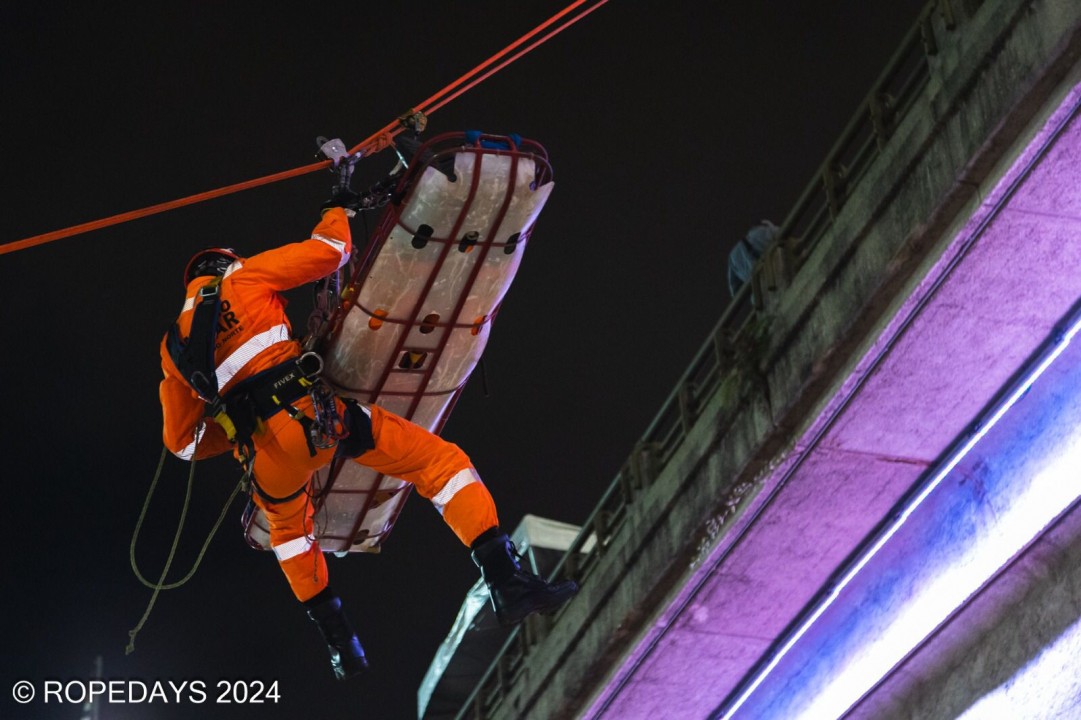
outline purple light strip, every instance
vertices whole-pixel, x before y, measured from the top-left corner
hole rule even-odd
[[[996,424],[1060,355],[1081,328],[1081,312],[1075,311],[1066,331],[1062,332],[1060,338],[1049,350],[1045,350],[1042,358],[1036,365],[995,408],[985,420],[979,421],[969,439],[950,455],[942,466],[925,484],[921,491],[913,497],[894,521],[883,530],[873,544],[863,553],[784,643],[731,703],[727,703],[715,717],[725,720],[730,720],[750,696],[818,619],[833,603],[844,589],[905,523],[911,515],[938,486],[949,473]]]

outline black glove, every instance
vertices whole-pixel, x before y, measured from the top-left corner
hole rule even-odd
[[[361,196],[357,193],[348,188],[336,188],[330,199],[325,202],[321,205],[321,213],[329,209],[335,207],[340,207],[346,210],[354,212],[361,208]]]

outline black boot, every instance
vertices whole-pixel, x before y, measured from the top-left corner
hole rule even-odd
[[[343,612],[340,599],[327,587],[316,596],[304,603],[308,609],[308,615],[319,627],[328,645],[332,668],[337,679],[341,680],[361,673],[367,669],[368,665],[364,652],[348,619]]]
[[[570,580],[557,583],[549,583],[522,568],[517,560],[519,556],[514,545],[506,535],[497,528],[492,528],[476,539],[472,546],[472,557],[488,587],[493,606],[499,623],[504,626],[516,625],[533,613],[551,614],[578,592],[578,585]]]

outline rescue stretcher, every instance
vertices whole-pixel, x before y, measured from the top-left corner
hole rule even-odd
[[[421,147],[403,174],[370,239],[343,270],[348,279],[338,293],[335,278],[329,278],[323,296],[325,318],[313,326],[306,347],[314,347],[324,358],[323,376],[339,394],[370,404],[377,404],[436,433],[441,430],[485,348],[494,318],[519,266],[535,222],[554,185],[545,149],[530,139],[474,133],[453,133],[437,136]],[[312,484],[316,537],[324,552],[379,552],[408,497],[411,485],[347,460],[333,462],[317,471]],[[245,533],[249,544],[260,549],[270,549],[268,524],[261,510],[245,515]]]

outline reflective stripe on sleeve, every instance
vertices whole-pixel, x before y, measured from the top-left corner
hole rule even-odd
[[[192,442],[178,452],[174,452],[174,455],[183,460],[191,460],[194,454],[197,444],[201,441],[206,429],[205,421],[200,423],[195,432],[195,436]]]
[[[334,248],[340,255],[339,269],[348,261],[349,256],[346,252],[346,243],[340,240],[320,234],[314,234],[312,238],[325,243]]]
[[[308,552],[311,548],[313,544],[312,540],[306,536],[302,536],[273,547],[273,550],[279,562],[283,562],[292,558]]]
[[[441,516],[446,506],[460,490],[469,485],[476,482],[480,482],[480,479],[472,468],[466,468],[453,475],[447,482],[441,491],[432,497],[431,501]]]
[[[217,368],[215,373],[218,381],[219,389],[224,387],[236,374],[241,369],[259,353],[273,345],[290,339],[289,327],[284,324],[280,324],[268,330],[251,337],[225,359]]]

